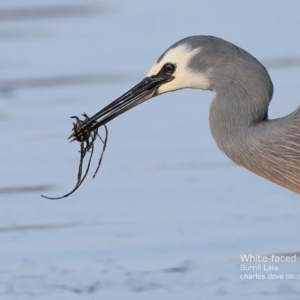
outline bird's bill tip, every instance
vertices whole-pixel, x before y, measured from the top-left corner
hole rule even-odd
[[[69,138],[69,139],[74,138],[76,139],[87,130],[91,131],[96,129],[103,125],[132,108],[153,97],[157,95],[157,91],[159,87],[164,83],[171,80],[156,76],[152,76],[150,77],[146,77],[139,83],[124,94],[112,102],[83,123],[77,130],[77,132],[73,132]]]
[[[88,124],[95,123],[94,126],[97,124],[97,128],[105,124],[128,110],[149,99],[156,95],[156,91],[160,84],[160,81],[155,78],[145,77],[143,80],[124,94],[115,100],[91,117]]]

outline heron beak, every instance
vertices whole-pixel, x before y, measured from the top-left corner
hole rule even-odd
[[[156,96],[158,88],[163,84],[174,79],[172,76],[168,77],[155,75],[157,76],[146,77],[139,83],[127,92],[108,105],[98,112],[87,121],[83,124],[79,130],[83,133],[85,130],[85,128],[91,131],[107,123],[116,117],[147,100]],[[74,133],[69,137],[70,138],[74,137]]]

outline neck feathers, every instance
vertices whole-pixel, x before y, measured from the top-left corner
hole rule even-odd
[[[253,105],[233,104],[229,104],[225,99],[218,99],[218,93],[210,105],[210,125],[213,137],[221,150],[233,161],[237,164],[244,167],[260,176],[297,193],[300,193],[300,107],[288,116],[273,120],[266,119],[267,109],[255,111]],[[252,99],[248,99],[247,104]],[[264,101],[268,99],[260,99]]]
[[[214,87],[216,95],[211,104],[210,109],[210,125],[212,134],[219,148],[233,161],[237,164],[246,168],[260,176],[297,193],[300,193],[300,107],[289,115],[285,117],[273,120],[267,120],[268,108],[273,92],[273,87],[270,78],[264,68],[258,65],[259,72],[250,70],[243,72],[247,76],[238,76],[230,73],[227,77],[223,76]]]

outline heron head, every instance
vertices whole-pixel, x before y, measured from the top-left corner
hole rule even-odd
[[[165,51],[150,70],[147,75],[149,78],[164,77],[169,78],[169,80],[164,82],[156,88],[156,95],[162,94],[168,92],[186,88],[209,89],[210,85],[208,78],[205,74],[198,70],[197,71],[190,67],[193,60],[196,55],[201,55],[201,47],[193,48],[187,43],[182,43],[178,44],[175,44]]]
[[[90,121],[84,124],[82,129],[84,132],[84,127],[87,127],[91,130],[101,126],[128,110],[141,103],[160,94],[185,88],[209,89],[209,80],[204,74],[194,68],[191,67],[193,60],[197,55],[201,55],[201,47],[194,47],[185,40],[181,40],[165,51],[159,58],[155,64],[150,70],[147,76],[139,83],[127,92],[101,110],[88,120]]]

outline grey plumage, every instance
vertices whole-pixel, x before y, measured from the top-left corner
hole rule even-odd
[[[272,120],[268,119],[268,107],[273,94],[273,87],[270,77],[262,64],[247,52],[223,40],[217,38],[200,36],[188,38],[182,41],[193,47],[201,48],[199,55],[195,55],[188,66],[196,72],[203,72],[209,79],[211,83],[211,88],[216,94],[210,106],[209,122],[212,134],[219,148],[234,162],[271,181],[300,194],[300,112],[299,108],[289,115],[282,118]]]
[[[268,119],[268,109],[273,93],[273,84],[267,71],[261,63],[246,51],[222,39],[209,36],[192,36],[179,41],[167,49],[159,58],[146,77],[138,84],[130,90],[94,115],[84,126],[83,131],[87,128],[94,129],[105,124],[114,118],[135,106],[155,96],[168,92],[186,88],[195,88],[214,91],[215,95],[210,106],[209,119],[211,131],[214,139],[221,150],[234,162],[271,181],[300,194],[300,107],[288,116],[272,120]]]

